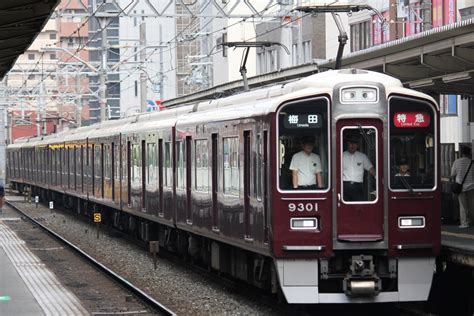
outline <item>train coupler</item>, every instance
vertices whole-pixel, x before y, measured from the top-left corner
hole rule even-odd
[[[346,295],[353,297],[356,296],[377,296],[381,290],[381,280],[375,272],[373,261],[373,257],[368,255],[361,255],[357,256],[352,256],[350,267],[350,272],[343,281],[343,289]]]

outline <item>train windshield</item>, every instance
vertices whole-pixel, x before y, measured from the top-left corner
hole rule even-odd
[[[326,190],[329,184],[328,169],[328,100],[324,98],[313,99],[289,103],[281,108],[278,114],[278,134],[279,148],[278,152],[279,160],[279,190],[301,191]]]
[[[412,191],[415,189],[432,189],[435,187],[436,155],[435,126],[436,122],[435,113],[432,106],[427,103],[398,97],[390,98],[389,106],[390,108],[389,118],[390,152],[390,188],[393,190]]]

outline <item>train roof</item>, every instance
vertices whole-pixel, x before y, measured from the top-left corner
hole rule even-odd
[[[340,70],[332,70],[316,74],[297,80],[276,84],[223,98],[181,105],[158,112],[137,115],[118,120],[112,120],[51,135],[34,142],[38,146],[65,141],[68,142],[90,138],[106,137],[120,133],[128,134],[140,131],[197,123],[205,123],[214,117],[223,120],[230,120],[245,117],[253,117],[267,114],[277,109],[279,105],[286,101],[319,94],[325,94],[332,96],[335,86],[354,83],[361,84],[379,83],[384,85],[387,96],[394,93],[405,94],[429,100],[436,104],[434,99],[420,92],[404,88],[400,80],[384,74],[365,70],[351,69],[344,69]],[[14,144],[11,148],[22,145]],[[29,147],[34,143],[30,140]]]

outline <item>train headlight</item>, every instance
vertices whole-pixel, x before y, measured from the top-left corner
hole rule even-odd
[[[306,218],[292,218],[290,219],[290,223],[291,229],[298,230],[312,229],[316,229],[317,227],[317,222],[318,224],[317,218],[308,218],[304,217]]]
[[[364,87],[355,87],[351,88],[341,88],[341,103],[373,103],[378,101],[378,92],[376,88]]]
[[[424,228],[425,226],[425,217],[423,216],[403,216],[398,218],[398,224],[399,228],[403,229],[410,228]]]

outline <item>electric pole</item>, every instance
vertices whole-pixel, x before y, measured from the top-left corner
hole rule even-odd
[[[100,117],[102,123],[107,120],[106,112],[107,102],[106,94],[107,90],[106,84],[107,68],[107,47],[106,42],[107,34],[106,29],[108,17],[101,17],[97,19],[100,21],[101,33],[101,57],[102,55],[100,74],[99,72],[100,80],[100,85],[99,89],[100,93],[99,101],[100,111]]]
[[[141,113],[146,112],[147,104],[147,79],[145,71],[146,48],[146,24],[147,23],[143,22],[140,24],[139,33],[140,55],[140,65],[141,69],[140,76],[140,103]]]

